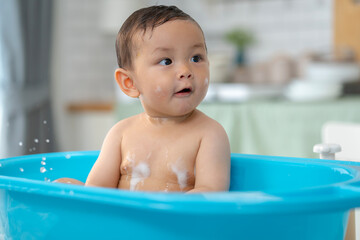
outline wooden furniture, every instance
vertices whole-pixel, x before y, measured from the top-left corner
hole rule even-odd
[[[359,63],[360,61],[360,0],[335,0],[334,5],[334,42],[335,52],[342,51],[347,48],[351,48],[356,54],[356,58]]]

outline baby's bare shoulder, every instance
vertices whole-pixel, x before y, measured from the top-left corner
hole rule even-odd
[[[128,118],[121,120],[115,124],[112,128],[115,131],[120,131],[130,127],[134,125],[135,125],[139,118],[139,115],[135,115]]]
[[[209,133],[210,132],[225,132],[225,131],[221,124],[216,121],[200,111],[197,111],[197,114],[196,119],[194,122],[198,127],[198,129]]]
[[[137,115],[121,120],[114,125],[110,130],[108,133],[110,135],[122,136],[134,126],[136,126],[139,117],[140,116]]]

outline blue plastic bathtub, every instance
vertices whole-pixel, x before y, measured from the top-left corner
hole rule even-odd
[[[343,239],[345,233],[349,210],[360,205],[360,167],[355,163],[310,159],[232,154],[231,191],[226,193],[211,193],[191,195],[176,193],[162,193],[134,192],[112,189],[95,188],[47,182],[62,177],[72,177],[84,182],[99,152],[69,152],[31,155],[0,160],[0,239],[246,239],[290,239],[294,240]]]

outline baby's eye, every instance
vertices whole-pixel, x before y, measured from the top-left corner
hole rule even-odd
[[[200,62],[202,58],[200,57],[202,56],[197,55],[195,57],[194,55],[191,59],[192,62]]]
[[[170,65],[172,62],[172,60],[168,58],[162,60],[158,63],[161,65],[165,65],[163,66]]]

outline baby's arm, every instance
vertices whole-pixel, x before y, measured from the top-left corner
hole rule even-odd
[[[204,192],[215,191],[228,191],[230,183],[230,146],[228,138],[226,132],[220,124],[212,122],[208,127],[211,130],[207,132],[206,136],[202,139],[196,160],[196,176],[195,185],[194,189],[189,191],[188,193]]]
[[[117,188],[119,183],[120,177],[121,151],[121,140],[122,138],[119,130],[119,126],[115,125],[109,132],[105,138],[98,158],[89,174],[85,184],[87,186],[107,187],[112,188]]]

